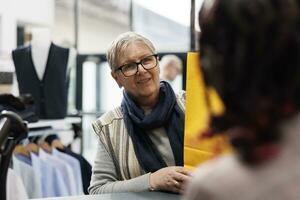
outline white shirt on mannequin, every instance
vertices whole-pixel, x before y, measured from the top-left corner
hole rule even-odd
[[[45,28],[36,28],[32,29],[31,51],[32,59],[32,60],[39,79],[42,80],[44,75],[47,63],[51,42],[51,35],[49,29]]]

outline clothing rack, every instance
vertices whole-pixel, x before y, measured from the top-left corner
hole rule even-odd
[[[23,122],[23,121],[20,117],[20,116],[13,112],[7,111],[2,111],[0,115],[0,153],[1,157],[0,164],[0,199],[2,200],[6,200],[6,187],[7,175],[9,164],[10,163],[12,154],[15,147],[18,142],[27,137],[28,130],[27,128],[27,124]]]
[[[38,136],[40,136],[46,134],[56,133],[60,132],[69,131],[73,129],[72,125],[75,124],[81,124],[81,118],[79,117],[68,117],[63,119],[45,120],[39,120],[38,122],[30,123],[28,124],[29,132],[29,137]]]
[[[42,119],[44,120],[39,120],[38,122],[30,123],[28,125],[29,130],[28,137],[47,136],[47,135],[61,133],[68,133],[72,132],[77,133],[75,132],[79,130],[75,130],[74,125],[78,125],[80,128],[82,122],[81,117],[66,117],[68,118],[60,119],[54,119],[48,120]],[[83,147],[83,143],[81,140],[80,150],[82,151]],[[82,141],[81,133],[78,134],[81,138]],[[80,130],[81,132],[81,127]]]
[[[22,120],[16,113],[8,111],[3,111],[0,115],[0,200],[6,200],[6,189],[7,175],[8,169],[15,146],[21,141],[29,137],[40,136],[45,136],[50,134],[66,132],[75,131],[73,124],[81,124],[81,117],[69,117],[64,119],[54,120],[40,120],[39,122],[31,123],[27,123]],[[82,145],[81,148],[82,151]]]

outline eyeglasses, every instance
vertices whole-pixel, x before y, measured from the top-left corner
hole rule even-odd
[[[118,67],[115,71],[121,71],[125,77],[129,77],[135,75],[138,71],[138,67],[140,63],[141,65],[145,70],[149,70],[156,67],[157,65],[157,59],[158,55],[156,54],[153,55],[151,55],[144,58],[139,62],[134,62],[122,65],[123,66]]]

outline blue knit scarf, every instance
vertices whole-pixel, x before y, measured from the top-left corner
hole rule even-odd
[[[160,127],[164,127],[167,133],[173,153],[176,166],[183,166],[183,149],[184,127],[184,114],[176,102],[176,97],[170,85],[166,81],[161,81],[159,95],[159,99],[157,103],[152,109],[151,113],[145,115],[143,109],[136,104],[128,94],[124,90],[123,97],[121,106],[124,117],[125,124],[133,143],[136,156],[140,165],[145,172],[154,172],[162,168],[167,166],[157,148],[151,140],[147,132]]]

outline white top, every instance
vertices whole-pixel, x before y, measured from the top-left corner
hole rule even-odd
[[[33,167],[25,163],[14,156],[12,157],[13,163],[13,169],[16,173],[22,180],[26,189],[27,193],[29,198],[38,198],[42,197],[42,191],[41,178],[41,174],[38,172],[34,171]]]
[[[63,180],[68,191],[68,194],[72,196],[73,195],[78,195],[77,190],[76,192],[76,187],[74,174],[72,168],[67,162],[52,155],[47,153],[41,149],[39,151],[39,158],[47,162],[56,168],[60,171],[63,178]]]
[[[80,195],[84,194],[83,191],[83,186],[81,173],[81,169],[80,164],[78,160],[71,156],[61,152],[54,148],[52,150],[52,155],[60,159],[65,161],[65,162],[71,166],[72,170],[75,180],[74,185],[75,183],[76,189],[76,195]]]
[[[32,59],[32,60],[39,79],[42,80],[44,75],[47,63],[51,42],[51,37],[50,30],[46,28],[36,28],[32,29],[31,51]]]
[[[28,199],[28,196],[23,183],[21,179],[13,170],[9,168],[8,170],[7,177],[6,194],[6,199],[9,200],[13,200]]]

